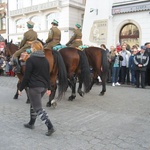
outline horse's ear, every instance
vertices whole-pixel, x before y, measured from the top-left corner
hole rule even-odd
[[[11,39],[10,43],[12,43],[14,41]]]
[[[5,39],[5,45],[7,45],[7,39]]]

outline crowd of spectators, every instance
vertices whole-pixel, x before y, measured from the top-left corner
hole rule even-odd
[[[126,84],[135,86],[137,88],[142,87],[140,88],[145,88],[146,86],[150,86],[150,59],[149,61],[150,53],[150,42],[145,43],[144,45],[140,46],[138,44],[134,45],[130,48],[128,44],[125,42],[120,45],[118,44],[117,43],[116,47],[112,46],[111,45],[110,50],[103,44],[102,44],[99,46],[105,50],[106,50],[109,66],[108,78],[107,82],[110,83],[112,83],[112,86],[117,86],[122,84]]]
[[[7,60],[3,54],[3,51],[1,51],[0,56],[0,76],[15,76],[14,72],[13,71],[12,66],[10,62],[10,60],[8,57]]]

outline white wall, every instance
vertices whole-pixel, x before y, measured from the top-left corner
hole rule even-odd
[[[109,48],[112,45],[116,46],[116,45],[119,41],[119,33],[121,29],[125,24],[130,23],[134,23],[139,29],[140,35],[140,39],[139,44],[142,45],[146,42],[149,42],[150,40],[150,16],[149,11],[143,11],[131,13],[119,14],[111,16],[113,15],[111,13],[113,2],[123,2],[127,1],[130,2],[134,0],[109,0],[109,2],[103,1],[102,3],[102,0],[87,0],[87,2],[85,12],[83,30],[83,43],[89,45],[99,46],[99,44],[94,43],[90,42],[89,38],[90,34],[90,31],[92,27],[92,25],[95,20],[108,19],[108,23],[107,38],[106,46]],[[98,14],[97,16],[95,12],[91,12],[90,14],[90,8],[94,8],[97,9],[98,7]],[[141,1],[143,0],[138,0]]]
[[[85,12],[83,28],[83,36],[82,40],[83,38],[83,43],[86,44],[90,45],[99,46],[98,44],[90,42],[89,39],[90,31],[94,21],[99,20],[107,19],[108,21],[108,27],[107,38],[110,38],[111,34],[112,33],[108,31],[111,29],[111,23],[109,23],[111,20],[111,12],[112,4],[112,0],[106,1],[98,0],[100,1],[96,0],[87,0]],[[98,13],[96,16],[96,11],[90,12],[91,8],[98,9]]]

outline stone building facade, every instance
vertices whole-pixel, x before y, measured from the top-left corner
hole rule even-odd
[[[14,43],[16,43],[20,42],[23,37],[23,33],[27,31],[26,23],[28,20],[32,20],[35,24],[34,29],[38,34],[38,38],[44,41],[47,39],[49,28],[50,30],[52,20],[55,19],[59,22],[59,26],[58,26],[62,33],[62,38],[61,43],[64,44],[67,42],[71,35],[75,24],[78,23],[82,25],[83,23],[83,19],[86,1],[84,0],[33,0],[7,0],[8,5],[7,22],[7,29],[6,34],[2,35],[10,41],[12,39]]]

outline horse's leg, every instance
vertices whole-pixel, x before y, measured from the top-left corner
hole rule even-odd
[[[97,75],[94,75],[91,80],[90,90],[91,90],[93,86],[97,81]]]
[[[29,89],[25,88],[26,96],[27,94],[27,99],[26,103],[29,104],[30,102],[29,95],[28,94],[28,90]]]
[[[14,99],[18,99],[18,88],[13,98]]]
[[[107,74],[103,72],[102,74],[101,72],[100,78],[101,76],[102,84],[102,90],[99,95],[103,95],[102,96],[105,94],[106,90],[106,86]]]
[[[18,91],[20,84],[20,82],[18,80],[17,86],[17,90],[13,98],[14,99],[18,99],[19,93],[18,95]]]
[[[49,101],[47,102],[46,106],[49,107],[53,106],[55,108],[57,105],[56,100],[54,100],[57,87],[57,86],[54,85],[50,87],[53,89],[51,89],[51,93],[49,97]]]
[[[83,83],[80,79],[79,77],[79,81],[78,92],[81,97],[83,97],[85,93],[82,91],[82,85]]]
[[[71,96],[67,99],[70,101],[73,101],[75,99],[76,95],[76,82],[77,80],[75,76],[73,76],[70,80],[70,81],[72,92]]]

